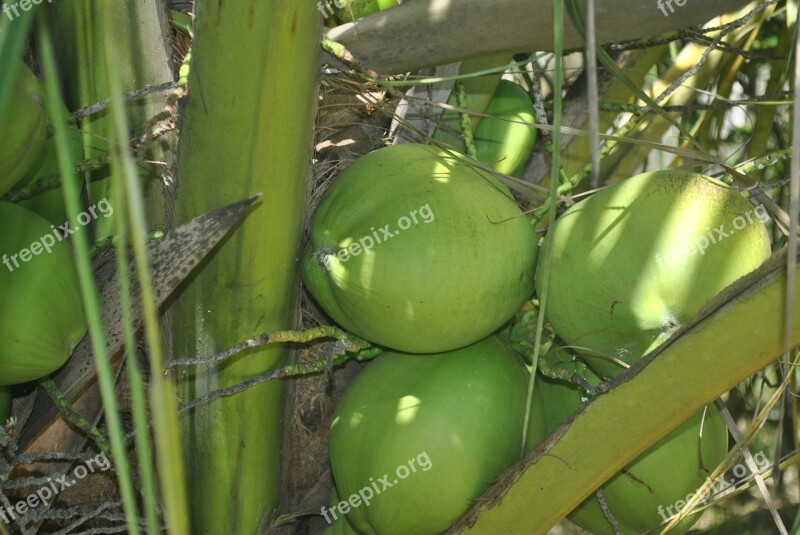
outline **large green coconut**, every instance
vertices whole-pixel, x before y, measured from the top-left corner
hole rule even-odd
[[[703,175],[681,171],[663,171],[643,174],[607,188],[570,208],[558,220],[553,230],[551,271],[546,316],[560,337],[570,344],[603,353],[603,359],[584,352],[592,367],[605,376],[615,376],[625,368],[611,359],[631,364],[659,345],[694,316],[706,302],[736,280],[761,265],[770,256],[770,241],[764,222],[768,217],[763,206],[755,206],[735,191]],[[548,252],[543,250],[540,258],[545,259]],[[541,267],[536,277],[543,276]]]
[[[492,337],[465,348],[442,354],[416,355],[387,352],[376,358],[350,385],[335,413],[330,435],[331,464],[339,496],[349,520],[360,532],[385,535],[414,535],[437,534],[446,530],[499,475],[519,458],[527,392],[527,374],[519,358],[497,339]],[[543,436],[542,408],[535,397],[532,413],[534,442]]]
[[[0,220],[3,225],[0,234],[0,332],[0,385],[19,384],[40,378],[56,370],[66,362],[73,349],[85,334],[86,328],[77,274],[71,249],[56,228],[36,213],[15,204],[0,202]]]
[[[302,263],[304,283],[325,311],[346,329],[370,341],[401,351],[424,353],[448,351],[480,340],[504,324],[532,293],[537,241],[532,227],[502,184],[475,166],[466,157],[425,145],[409,144],[383,148],[365,156],[342,173],[326,193],[315,214]]]
[[[717,409],[709,405],[704,418],[703,411],[696,414],[649,448],[601,487],[608,508],[615,518],[623,535],[642,535],[654,529],[679,511],[714,468],[725,458],[728,445],[727,429]],[[573,383],[559,379],[539,378],[536,385],[542,401],[546,431],[550,432],[588,400],[586,392]],[[595,535],[615,535],[612,525],[603,513],[597,497],[593,494],[569,515],[570,520]],[[558,361],[559,368],[582,377],[589,385],[597,386],[603,380],[566,350],[554,346],[545,358],[551,362]],[[687,532],[699,517],[693,516],[684,520],[671,532],[680,535]],[[607,433],[617,433],[625,429],[616,422],[609,425]],[[602,435],[593,438],[602,442]]]
[[[664,523],[683,508],[714,469],[726,457],[728,442],[727,429],[716,407],[708,405],[705,419],[702,411],[693,416],[652,446],[601,487],[606,504],[618,522],[622,535],[644,535]],[[568,519],[596,535],[615,535],[613,526],[604,515],[597,497],[593,495],[570,514]],[[678,535],[685,534],[700,517],[695,515],[682,520],[670,533]],[[711,493],[703,497],[702,506],[708,501]]]

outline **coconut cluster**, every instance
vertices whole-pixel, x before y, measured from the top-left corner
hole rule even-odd
[[[771,254],[764,213],[731,188],[702,175],[678,171],[646,173],[605,189],[568,209],[551,229],[540,254],[533,229],[504,184],[464,155],[427,145],[405,144],[375,150],[347,168],[327,191],[315,212],[302,262],[303,280],[322,309],[343,328],[385,349],[348,388],[334,416],[329,448],[338,501],[321,511],[335,532],[434,534],[447,529],[518,456],[522,435],[530,449],[585,402],[588,394],[574,383],[545,378],[528,405],[525,364],[496,334],[543,283],[542,261],[551,260],[546,318],[560,338],[546,358],[572,367],[569,374],[589,386],[621,373],[691,320],[701,306],[732,282],[759,266]],[[643,534],[663,521],[658,505],[670,506],[695,489],[727,452],[727,430],[716,408],[708,407],[663,438],[602,487],[606,505],[624,534]],[[571,514],[574,522],[598,535],[615,532],[594,495]],[[484,144],[484,159],[505,162],[511,172],[524,158]],[[522,428],[527,409],[531,417],[525,434]],[[679,526],[677,533],[688,531],[690,519]]]
[[[527,397],[527,372],[520,358],[492,334],[509,321],[533,292],[535,262],[538,248],[535,232],[506,187],[474,161],[462,155],[428,145],[408,144],[387,147],[368,154],[346,169],[325,194],[313,218],[309,241],[302,259],[303,278],[308,289],[325,312],[346,329],[386,349],[349,387],[335,413],[330,445],[331,464],[340,500],[322,511],[337,532],[392,533],[438,533],[449,527],[519,455]],[[541,401],[534,397],[527,445],[538,443],[544,433]],[[500,144],[484,152],[498,158]],[[370,486],[385,473],[389,478]],[[506,153],[519,163],[519,154]],[[417,458],[426,463],[409,466]]]

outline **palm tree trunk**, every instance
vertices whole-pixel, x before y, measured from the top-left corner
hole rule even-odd
[[[264,332],[292,327],[298,287],[296,260],[300,245],[312,140],[321,19],[314,4],[292,0],[253,0],[237,2],[197,2],[188,99],[182,130],[177,215],[180,221],[258,192],[265,196],[183,293],[175,305],[173,348],[178,355],[207,355]],[[184,414],[181,420],[194,533],[256,533],[260,524],[276,511],[280,482],[282,423],[282,384],[276,382],[262,384],[230,397],[220,398]],[[177,377],[179,391],[186,400],[245,381],[286,361],[287,351],[279,346],[249,350],[227,363],[199,366]]]

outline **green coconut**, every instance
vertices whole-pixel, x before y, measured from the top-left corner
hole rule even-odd
[[[501,80],[485,112],[493,117],[483,117],[475,130],[474,137],[477,159],[501,173],[517,177],[521,175],[535,145],[537,129],[524,123],[535,123],[535,112],[533,104],[528,94],[519,84],[506,80]]]
[[[0,127],[3,137],[0,147],[0,196],[6,193],[36,165],[44,148],[47,132],[47,125],[39,82],[27,66],[17,59],[9,97]]]
[[[735,191],[704,175],[677,170],[646,173],[607,188],[570,208],[556,222],[551,250],[542,252],[541,259],[552,256],[546,317],[560,337],[573,346],[588,349],[582,352],[592,367],[605,376],[617,375],[626,367],[613,361],[631,364],[659,345],[694,316],[706,302],[739,278],[760,266],[770,255],[770,241],[764,222],[768,217],[763,205],[756,207]],[[537,280],[543,276],[541,266],[537,271]]]
[[[727,454],[728,440],[727,429],[717,409],[713,406],[708,406],[704,421],[702,411],[679,426],[642,454],[622,471],[608,481],[601,487],[607,506],[618,522],[622,535],[643,535],[656,528],[683,508],[717,465],[721,463]],[[593,495],[568,516],[571,521],[596,535],[615,535],[613,526],[604,515],[597,497]],[[685,534],[698,519],[700,515],[694,515],[683,520],[670,532],[679,535]],[[710,495],[702,497],[705,504]]]
[[[47,138],[43,149],[38,159],[12,190],[12,192],[16,192],[27,187],[32,187],[41,179],[51,180],[59,174],[59,169],[55,138],[53,135]],[[22,200],[18,204],[34,211],[56,225],[60,225],[67,221],[67,216],[61,187],[40,192],[32,197]],[[83,142],[80,131],[75,128],[68,128],[67,150],[75,163],[84,159],[84,151]],[[89,189],[94,193],[98,189],[93,182]],[[64,116],[69,114],[66,106],[62,104]]]
[[[418,355],[387,352],[376,358],[353,382],[345,393],[335,413],[330,435],[330,459],[338,493],[343,501],[362,492],[360,505],[346,508],[349,521],[361,532],[385,535],[420,535],[440,533],[447,529],[498,476],[518,459],[527,397],[527,374],[519,358],[493,336],[463,349],[437,355]],[[538,401],[531,412],[537,424],[532,426],[533,434],[541,438],[544,432],[541,407]]]
[[[623,535],[641,535],[655,528],[677,512],[703,482],[710,473],[726,456],[728,445],[727,429],[717,409],[709,405],[703,422],[703,411],[696,414],[652,446],[601,487],[607,505],[617,521]],[[587,401],[587,393],[575,384],[561,379],[537,378],[536,387],[542,399],[545,426],[548,433],[557,427]],[[615,535],[612,525],[604,515],[597,497],[593,494],[569,515],[570,520],[595,535]],[[603,380],[570,352],[555,346],[544,358],[551,362],[558,361],[560,370],[578,375],[591,385],[596,386]],[[683,520],[672,532],[678,535],[686,533],[699,517],[693,516]],[[608,433],[618,432],[609,427]],[[604,440],[601,435],[595,440]]]
[[[14,385],[41,378],[56,370],[64,364],[86,331],[78,278],[71,249],[67,242],[59,238],[56,228],[36,213],[15,204],[0,201],[0,221],[4,222],[0,237],[0,290],[3,312],[0,316],[0,385]]]
[[[309,242],[302,258],[302,272],[306,286],[326,313],[344,328],[372,342],[405,352],[428,353],[452,350],[484,338],[503,325],[532,293],[537,241],[533,229],[506,188],[463,156],[426,145],[404,144],[387,147],[368,154],[344,171],[327,191],[313,218]]]

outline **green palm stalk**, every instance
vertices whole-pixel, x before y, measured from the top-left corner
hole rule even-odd
[[[175,327],[172,339],[175,355],[207,355],[260,333],[292,327],[297,291],[296,262],[301,239],[306,183],[309,167],[321,19],[314,3],[291,0],[264,0],[257,2],[197,2],[188,102],[181,138],[177,217],[182,220],[232,201],[263,191],[262,201],[183,292],[175,307]],[[282,422],[282,384],[273,381],[192,409],[181,420],[186,459],[193,533],[256,533],[261,522],[275,512],[280,485]],[[179,391],[185,401],[265,372],[287,359],[286,349],[274,348],[250,350],[230,363],[197,366],[177,377]]]

